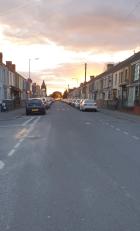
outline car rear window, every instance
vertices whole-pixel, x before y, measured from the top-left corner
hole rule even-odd
[[[37,106],[41,106],[42,102],[42,101],[37,99],[33,99],[33,100],[28,101],[28,106],[37,105]]]
[[[94,101],[92,100],[85,100],[85,103],[94,103]]]

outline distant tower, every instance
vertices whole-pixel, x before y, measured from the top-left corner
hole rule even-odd
[[[44,81],[44,79],[41,86],[41,88],[42,96],[46,96],[46,89],[47,91],[46,85]]]

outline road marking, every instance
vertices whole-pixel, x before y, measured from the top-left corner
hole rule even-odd
[[[130,134],[126,131],[122,132],[126,135]]]
[[[13,155],[15,153],[15,149],[12,149],[8,154],[9,157]]]
[[[19,143],[22,143],[24,140],[24,138],[23,138],[19,140]]]
[[[21,125],[24,126],[25,126],[29,123],[35,118],[33,117],[32,117],[26,121]]]
[[[116,128],[116,131],[121,131],[121,129],[120,128]]]
[[[104,124],[109,125],[109,123],[107,122]]]
[[[31,124],[29,129],[27,130],[26,131],[24,134],[22,133],[23,134],[23,138],[19,140],[19,141],[14,147],[8,154],[9,157],[13,155],[16,151],[17,147],[18,149],[21,144],[29,134],[34,128],[36,124],[39,120],[41,117],[40,116],[35,120],[34,120],[32,124]],[[19,134],[21,135],[21,133]]]
[[[140,139],[140,138],[136,136],[132,136],[133,139],[138,140]]]
[[[2,170],[4,168],[5,164],[4,162],[0,160],[0,170]]]
[[[27,128],[23,128],[23,129],[19,131],[16,135],[16,139],[20,139],[24,137],[28,131],[28,129]]]
[[[86,125],[91,125],[91,123],[89,122],[85,122]]]
[[[112,128],[114,128],[114,125],[109,126]]]
[[[19,141],[14,147],[14,149],[17,149],[21,144]]]

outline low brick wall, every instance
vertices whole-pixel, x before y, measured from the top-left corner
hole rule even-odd
[[[113,100],[105,100],[107,101],[103,100],[105,101],[101,100],[98,100],[97,103],[98,107],[107,109],[112,110],[117,110],[123,112],[129,113],[131,114],[140,115],[140,105],[136,105],[132,107],[123,106],[121,102],[120,102],[116,108],[115,104]]]
[[[134,114],[139,115],[140,115],[140,106],[134,106],[133,111]]]

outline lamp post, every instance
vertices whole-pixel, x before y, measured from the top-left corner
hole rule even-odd
[[[31,60],[39,60],[39,58],[35,58],[33,59],[29,58],[29,78],[30,80],[31,70]]]
[[[27,97],[28,99],[31,93],[31,81],[32,83],[31,76],[31,60],[37,60],[40,58],[36,58],[32,59],[30,57],[28,62],[29,68],[29,70],[27,84]]]

